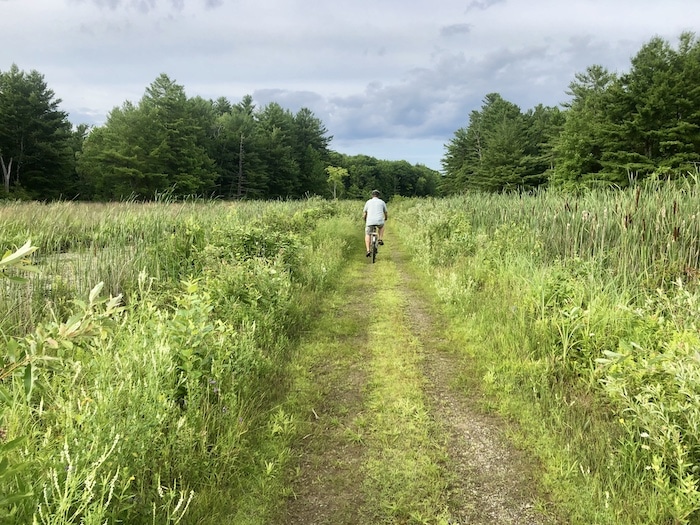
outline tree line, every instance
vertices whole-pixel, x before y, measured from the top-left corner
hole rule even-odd
[[[633,182],[653,175],[668,178],[697,173],[700,166],[700,45],[693,33],[682,33],[676,49],[660,37],[653,38],[632,58],[630,72],[618,75],[599,65],[589,66],[584,73],[576,74],[566,93],[572,98],[560,108],[539,105],[525,112],[496,93],[486,95],[482,107],[470,113],[468,125],[457,130],[447,145],[442,162],[444,175],[440,190],[449,194],[474,189],[490,191],[525,191],[545,186],[573,189],[593,186],[624,187]]]
[[[412,165],[404,161],[386,161],[363,155],[349,156],[330,150],[331,138],[322,122],[306,107],[294,113],[273,102],[258,109],[249,94],[235,105],[223,96],[214,101],[186,95],[184,87],[162,74],[150,85],[138,103],[127,101],[110,111],[104,124],[92,128],[83,124],[73,128],[55,95],[37,71],[23,72],[15,64],[6,72],[0,72],[0,160],[4,180],[0,196],[45,200],[58,199],[109,200],[129,198],[151,199],[167,193],[174,196],[200,196],[242,199],[296,198],[313,195],[353,198],[367,197],[371,189],[378,188],[386,195],[423,196],[437,194],[440,173],[421,165]]]
[[[597,64],[576,75],[567,92],[571,99],[559,107],[537,106],[525,112],[495,92],[486,95],[481,108],[470,113],[467,126],[457,130],[445,146],[441,172],[403,161],[386,161],[364,155],[348,156],[329,149],[332,138],[322,122],[306,107],[294,113],[273,102],[258,109],[249,95],[233,105],[225,96],[214,100],[186,96],[185,89],[163,73],[148,87],[138,103],[127,101],[112,110],[102,126],[73,125],[39,72],[23,72],[15,65],[0,74],[0,164],[3,180],[0,197],[42,199],[75,198],[87,200],[150,199],[169,191],[176,196],[194,195],[241,199],[297,198],[312,195],[340,198],[363,198],[375,187],[387,197],[450,194],[468,191],[527,191],[548,186],[570,189],[600,185],[622,187],[649,176],[675,177],[697,172],[700,166],[700,44],[693,33],[682,33],[676,48],[660,37],[651,38],[632,59],[629,72],[618,75]]]

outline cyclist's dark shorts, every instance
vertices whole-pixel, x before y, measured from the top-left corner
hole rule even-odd
[[[371,234],[374,227],[375,226],[377,226],[379,228],[383,227],[385,225],[381,224],[377,224],[375,225],[367,225],[365,231],[367,235],[369,235]]]

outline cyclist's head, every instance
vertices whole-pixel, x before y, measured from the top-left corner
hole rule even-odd
[[[380,191],[375,189],[376,190],[372,190],[371,194],[374,198],[374,196],[379,197],[380,195]]]

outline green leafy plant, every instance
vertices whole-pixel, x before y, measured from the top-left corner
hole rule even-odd
[[[26,279],[11,273],[9,270],[13,269],[26,272],[34,272],[38,271],[36,267],[31,264],[30,255],[35,252],[38,248],[31,245],[31,241],[27,241],[24,245],[13,252],[7,251],[0,260],[0,277],[19,282],[26,282]]]

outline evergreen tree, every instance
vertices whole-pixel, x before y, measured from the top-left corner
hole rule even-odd
[[[689,170],[700,160],[699,120],[700,102],[700,47],[692,33],[685,33],[681,36],[678,50],[673,49],[667,41],[657,37],[646,43],[632,60],[632,66],[629,73],[621,77],[619,84],[613,91],[615,106],[610,115],[615,124],[609,140],[611,150],[606,157],[610,170],[621,177],[627,174],[637,177],[643,177],[661,168],[677,173]]]
[[[183,87],[175,83],[163,74],[158,77],[147,89],[137,107],[129,102],[111,111],[104,126],[92,131],[85,141],[83,152],[78,163],[78,170],[84,180],[92,181],[96,195],[105,199],[119,198],[136,195],[150,199],[159,192],[172,189],[175,195],[210,194],[214,190],[217,176],[214,163],[209,155],[207,145],[214,128],[214,111],[211,105],[201,99],[187,99]]]
[[[257,130],[257,139],[261,149],[260,156],[267,179],[267,190],[264,196],[268,198],[287,198],[300,196],[300,169],[294,153],[294,118],[290,111],[284,109],[278,104],[273,102],[267,105],[257,116],[258,125]]]
[[[250,96],[246,95],[240,103],[230,107],[229,111],[223,114],[217,119],[214,158],[220,172],[220,191],[222,195],[231,198],[264,198],[267,194],[267,176],[265,168],[260,159],[260,153],[261,147],[258,143],[257,123],[254,113],[255,107]]]
[[[328,131],[320,120],[307,108],[301,108],[294,117],[294,148],[296,160],[299,167],[300,181],[299,180],[301,194],[317,194],[326,193],[326,178],[325,167],[329,164],[328,147],[332,137],[328,136]]]
[[[478,161],[481,151],[481,144],[479,130],[477,123],[480,119],[480,112],[472,111],[470,119],[470,124],[468,128],[460,128],[455,132],[453,138],[445,145],[445,154],[441,161],[444,173],[440,186],[440,190],[444,195],[459,193],[466,188],[465,174],[466,166]]]
[[[157,176],[163,174],[168,182],[168,186],[173,188],[176,195],[209,194],[214,188],[216,174],[213,163],[204,146],[204,138],[206,134],[202,120],[197,118],[194,102],[186,97],[184,88],[173,81],[165,74],[161,74],[147,89],[139,107],[140,112],[144,113],[150,134],[141,138],[149,146],[147,163],[149,171]]]
[[[505,100],[497,93],[491,93],[485,97],[481,111],[472,111],[468,128],[457,131],[453,139],[447,146],[447,153],[443,161],[446,175],[442,187],[448,192],[460,192],[469,189],[476,189],[486,191],[502,191],[523,188],[526,184],[524,160],[527,144],[527,122],[517,105]]]
[[[552,184],[560,186],[575,186],[590,180],[604,180],[603,171],[603,155],[606,149],[610,131],[608,114],[611,110],[611,98],[608,91],[616,81],[616,76],[600,65],[588,67],[585,73],[575,74],[575,80],[569,86],[568,93],[573,99],[564,105],[568,109],[563,129],[554,142],[555,169],[550,180]],[[609,182],[621,182],[614,179]]]
[[[65,112],[58,110],[61,99],[56,99],[54,93],[46,84],[42,75],[36,71],[25,73],[13,64],[8,72],[0,73],[0,160],[4,192],[23,192],[31,198],[53,199],[63,197],[73,198],[76,190],[76,182],[72,146],[72,127]]]
[[[83,144],[82,154],[78,156],[77,170],[83,184],[96,199],[102,200],[119,199],[133,196],[150,197],[168,188],[169,181],[165,173],[156,173],[149,165],[149,152],[153,148],[148,142],[150,127],[143,112],[127,100],[121,107],[115,108],[108,114],[105,125],[92,129]]]
[[[539,105],[525,114],[526,124],[526,143],[524,155],[521,161],[524,170],[523,175],[523,188],[536,188],[547,184],[554,169],[555,160],[553,149],[554,142],[561,132],[565,122],[565,114],[557,107],[547,107]]]

